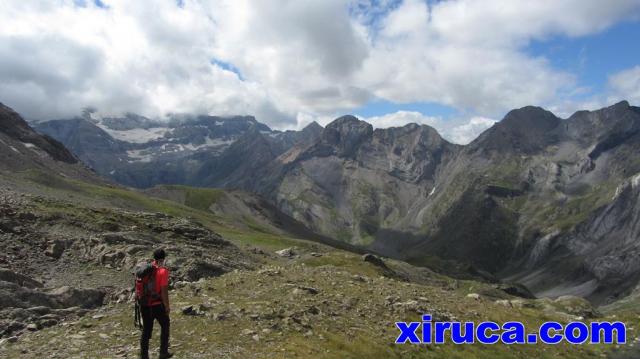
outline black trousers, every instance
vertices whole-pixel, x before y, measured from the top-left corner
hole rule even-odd
[[[141,359],[148,359],[149,342],[152,335],[154,321],[157,320],[161,327],[160,342],[160,353],[165,355],[168,351],[170,324],[170,319],[166,312],[163,304],[151,306],[141,306],[141,313],[143,324],[143,329],[140,341],[141,353]]]

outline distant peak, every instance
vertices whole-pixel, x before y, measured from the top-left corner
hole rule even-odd
[[[331,127],[335,127],[344,124],[358,124],[362,123],[366,124],[366,122],[358,119],[358,118],[352,115],[344,115],[340,117],[339,117],[326,126],[328,127],[327,128]]]
[[[492,150],[503,152],[535,153],[543,149],[548,145],[557,141],[557,132],[560,126],[562,120],[556,116],[551,112],[540,107],[532,106],[527,106],[519,109],[515,109],[511,111],[500,121],[484,132],[469,145],[469,148],[482,148],[485,150]]]
[[[611,106],[611,107],[618,108],[627,108],[631,106],[627,100],[623,100],[619,102]]]
[[[352,155],[362,143],[372,136],[373,132],[373,128],[372,125],[351,115],[346,115],[336,119],[326,126],[322,133],[322,139],[324,143],[332,145],[339,149],[338,152],[339,155]]]
[[[322,129],[323,127],[315,121],[313,121],[307,125],[302,129],[303,131],[309,129]]]
[[[527,106],[509,111],[505,117],[505,119],[510,118],[508,117],[527,116],[543,115],[545,116],[550,115],[556,117],[553,113],[541,107],[535,106]]]
[[[631,107],[628,101],[624,100],[623,100],[607,108],[605,108],[605,110],[614,111],[614,112],[625,111],[629,110]]]
[[[373,129],[372,125],[364,121],[363,121],[352,115],[347,115],[339,117],[330,123],[325,127],[325,132],[330,131],[336,131],[343,134],[350,133],[348,132],[372,133]]]
[[[510,111],[499,123],[498,126],[505,128],[511,128],[520,130],[522,132],[532,131],[540,132],[538,131],[546,132],[556,127],[561,120],[551,112],[540,107],[532,106],[527,106],[522,108]]]
[[[309,135],[317,137],[318,136],[322,133],[323,129],[323,127],[316,122],[314,120],[313,122],[304,127],[300,132],[306,134],[304,135]]]

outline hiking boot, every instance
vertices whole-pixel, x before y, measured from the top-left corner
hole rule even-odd
[[[159,356],[159,359],[165,359],[172,358],[174,354],[169,352],[165,353],[161,353]]]

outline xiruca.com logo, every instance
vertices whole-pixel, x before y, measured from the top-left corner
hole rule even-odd
[[[438,321],[432,322],[432,315],[424,314],[421,322],[395,322],[396,326],[400,332],[395,342],[397,344],[444,344],[448,337],[453,344],[472,344],[476,343],[489,344],[495,344],[500,342],[504,344],[557,344],[563,341],[572,344],[626,344],[626,325],[622,322],[571,322],[565,325],[552,321],[541,324],[536,331],[528,332],[524,324],[517,321],[511,321],[500,324],[488,321],[478,323],[472,322]]]

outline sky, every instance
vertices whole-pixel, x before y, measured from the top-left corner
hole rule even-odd
[[[565,118],[578,109],[594,110],[625,99],[640,106],[640,0],[458,0],[438,1],[416,0],[84,0],[0,1],[0,101],[34,121],[78,116],[85,107],[93,107],[103,114],[118,115],[129,111],[159,120],[175,114],[251,115],[275,129],[300,129],[314,120],[324,125],[342,114],[353,114],[377,127],[401,126],[410,122],[431,125],[450,141],[466,144],[511,110],[528,105],[542,106]]]

